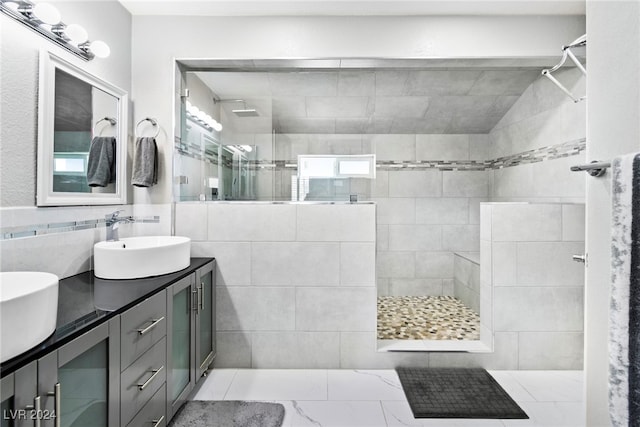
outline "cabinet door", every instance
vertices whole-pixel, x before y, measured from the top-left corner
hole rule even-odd
[[[169,368],[167,379],[167,418],[171,418],[184,402],[195,384],[195,372],[192,368],[195,358],[194,336],[193,317],[192,312],[195,308],[194,299],[194,285],[195,275],[193,274],[171,285],[167,298],[167,325],[168,329],[167,340],[167,364]]]
[[[79,337],[38,361],[38,393],[44,401],[43,408],[45,414],[56,414],[50,419],[43,419],[42,427],[117,427],[119,423],[119,355],[120,351],[119,340],[119,317]]]
[[[37,394],[37,363],[33,362],[0,380],[1,406],[1,411],[0,427],[32,427],[38,425],[40,419],[44,418],[41,405],[42,401]]]
[[[206,371],[213,361],[215,356],[215,262],[212,262],[197,270],[196,275],[197,298],[196,323],[196,378],[200,378]]]

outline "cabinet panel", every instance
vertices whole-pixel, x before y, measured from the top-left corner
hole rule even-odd
[[[176,399],[189,383],[190,379],[190,362],[191,356],[190,345],[191,317],[190,308],[191,288],[188,287],[175,294],[173,298],[172,339],[171,351],[173,356],[172,361],[172,374],[170,379],[172,386],[172,399]]]
[[[38,394],[41,398],[44,414],[53,414],[57,416],[42,418],[42,427],[60,426],[65,427],[118,427],[119,418],[113,415],[118,413],[119,401],[113,399],[114,394],[110,382],[110,360],[117,355],[119,337],[116,327],[111,328],[108,322],[73,340],[56,351],[45,356],[37,361],[38,371],[37,376]]]
[[[124,371],[127,367],[154,344],[166,335],[166,295],[164,291],[155,295],[129,310],[121,315],[122,340],[121,345],[121,366]]]
[[[107,427],[108,417],[108,340],[102,340],[62,366],[58,370],[58,377],[61,399],[60,405],[61,427],[77,426],[88,427]]]
[[[165,409],[166,388],[164,384],[144,406],[127,426],[128,427],[165,427],[166,425]]]
[[[32,362],[0,380],[0,387],[2,406],[2,414],[0,426],[5,427],[34,427],[34,422],[33,418],[40,404],[41,399],[37,400],[37,362]]]
[[[122,373],[121,380],[121,425],[126,425],[133,417],[166,381],[166,339],[163,338],[139,358],[128,368]]]
[[[215,356],[215,263],[210,263],[196,271],[196,281],[198,301],[198,307],[196,311],[196,325],[197,329],[196,350],[197,359],[196,364],[197,374],[197,378],[203,375],[211,364]]]
[[[169,369],[167,384],[167,415],[169,419],[185,400],[195,384],[195,372],[192,368],[195,357],[194,346],[195,329],[193,325],[193,311],[195,307],[194,300],[193,285],[195,281],[195,273],[171,286],[168,292],[167,303],[167,316],[170,327],[167,339],[168,347],[167,362]]]
[[[191,391],[212,363],[215,356],[215,262],[212,261],[195,271],[193,275],[172,285],[168,292],[167,305],[167,316],[170,327],[167,337],[168,347],[168,362],[169,369],[167,389],[167,417],[169,422],[179,408],[183,405]]]

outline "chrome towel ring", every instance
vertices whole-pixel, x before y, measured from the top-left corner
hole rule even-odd
[[[138,133],[138,129],[141,124],[146,121],[149,121],[156,129],[156,133],[152,136],[155,138],[159,135],[160,129],[160,127],[159,127],[156,119],[150,117],[146,117],[138,122],[136,125],[135,130],[135,136],[137,137],[141,137]]]
[[[96,129],[99,123],[103,122],[104,121],[108,121],[111,126],[115,126],[117,124],[117,120],[111,117],[109,117],[107,116],[97,121],[94,125],[92,131],[92,137],[95,137],[96,135]]]

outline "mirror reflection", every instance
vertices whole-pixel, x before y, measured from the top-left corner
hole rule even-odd
[[[116,176],[116,139],[118,102],[117,98],[57,68],[55,74],[55,107],[53,151],[53,192],[85,193],[98,192],[114,193]]]
[[[258,146],[245,144],[234,143],[233,136],[229,136],[224,142],[220,141],[220,133],[190,115],[184,114],[185,126],[183,126],[183,137],[176,147],[180,155],[176,156],[176,170],[186,172],[182,175],[179,175],[176,180],[179,185],[179,201],[242,200],[256,200],[256,171],[255,164],[258,159]]]

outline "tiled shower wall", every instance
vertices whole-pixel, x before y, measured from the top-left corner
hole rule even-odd
[[[496,340],[495,348],[498,353],[502,345],[499,338],[508,336],[512,339],[507,350],[517,356],[517,369],[583,369],[584,264],[572,261],[572,255],[584,253],[584,204],[518,203],[489,203],[482,205],[480,281],[482,292],[481,311],[492,306],[493,329]],[[484,299],[491,295],[493,299],[486,304]]]
[[[490,132],[491,149],[489,157],[493,159],[574,141],[583,140],[586,136],[586,102],[575,103],[547,79],[541,77],[533,82],[505,115]],[[584,203],[585,191],[585,173],[570,172],[570,166],[585,163],[585,151],[576,155],[550,160],[539,156],[539,161],[490,171],[492,201],[510,201],[573,202]],[[575,68],[559,70],[554,76],[578,96],[585,95],[586,78]]]
[[[473,252],[464,254],[454,254],[454,290],[453,295],[474,311],[480,313],[481,298],[480,287],[480,265],[479,252]]]
[[[377,265],[378,291],[380,295],[453,295],[453,252],[458,251],[479,251],[479,203],[489,200],[489,173],[485,171],[447,170],[426,167],[394,169],[392,164],[396,162],[457,161],[483,163],[490,154],[489,137],[485,134],[427,135],[405,134],[276,134],[275,139],[274,159],[296,164],[298,154],[364,154],[375,153],[379,165],[382,161],[387,166],[379,167],[375,181],[353,182],[350,191],[378,203],[376,217],[378,261]],[[296,169],[281,169],[262,173],[258,176],[270,175],[277,200],[287,200],[290,196],[291,176],[296,174]],[[268,152],[268,147],[258,146],[258,153]],[[265,137],[253,140],[268,141]],[[250,138],[242,140],[247,143]]]
[[[377,265],[378,291],[380,295],[453,295],[454,252],[479,251],[480,203],[489,200],[489,176],[487,171],[461,170],[444,170],[436,168],[395,169],[389,168],[378,168],[372,199],[378,204],[377,221],[377,240],[378,260]],[[431,160],[452,161],[477,161],[481,164],[486,159],[489,148],[489,136],[480,134],[458,134],[454,135],[379,135],[375,137],[375,148],[378,162],[405,161],[415,162]]]

